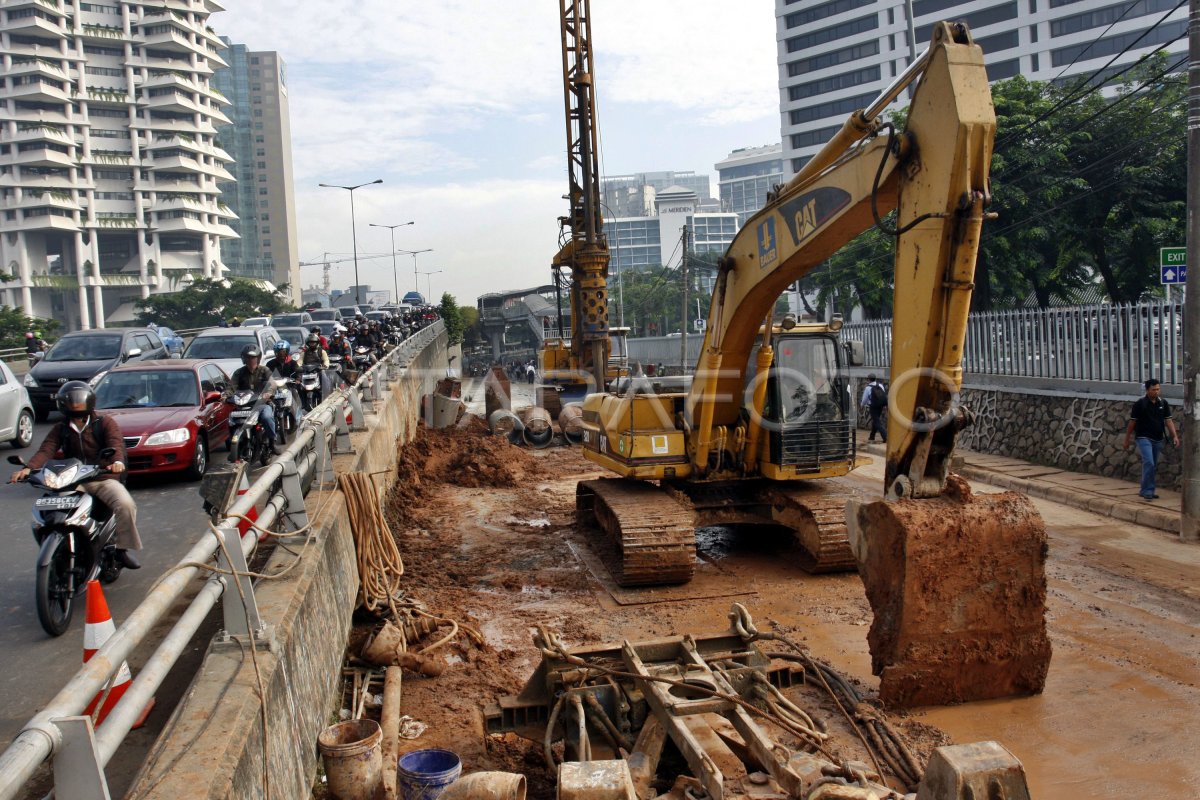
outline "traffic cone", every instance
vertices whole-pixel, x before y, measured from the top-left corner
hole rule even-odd
[[[237,525],[240,538],[244,538],[251,529],[251,522],[256,522],[258,518],[256,507],[252,506],[245,515],[245,518],[239,518]],[[237,493],[238,497],[245,495],[250,487],[246,469],[242,469],[240,473],[239,486]],[[263,541],[266,537],[266,533],[259,531],[259,542]]]
[[[88,583],[86,594],[87,596],[83,662],[87,663],[98,650],[116,631],[99,580],[93,580]],[[96,726],[100,725],[128,688],[132,680],[127,662],[123,662],[112,680],[112,686],[96,719]],[[132,727],[136,729],[142,726],[155,704],[155,699],[151,698]],[[84,713],[90,716],[106,692],[103,688],[87,706]]]

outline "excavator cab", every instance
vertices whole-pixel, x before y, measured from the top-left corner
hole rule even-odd
[[[835,476],[847,474],[854,465],[854,406],[848,390],[848,377],[843,360],[843,351],[834,335],[824,332],[788,332],[775,337],[774,362],[769,372],[766,400],[762,413],[766,452],[762,453],[759,464],[764,476],[774,479]]]

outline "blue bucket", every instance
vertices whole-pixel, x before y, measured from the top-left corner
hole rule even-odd
[[[461,759],[451,751],[439,749],[422,749],[405,754],[399,759],[397,771],[399,791],[404,800],[435,800],[448,785],[452,783],[460,776],[462,769]]]

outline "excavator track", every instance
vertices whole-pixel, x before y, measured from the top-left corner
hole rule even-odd
[[[692,579],[695,570],[696,550],[693,514],[659,487],[649,482],[624,479],[598,479],[578,482],[577,491],[576,520],[581,529],[589,527],[601,531],[610,544],[608,556],[609,567],[616,582],[624,587],[686,583]]]
[[[801,568],[813,574],[856,571],[857,563],[849,544],[845,513],[847,502],[853,498],[851,494],[810,486],[801,487],[772,485],[764,489],[763,500],[770,504],[772,519],[791,529],[801,552]]]

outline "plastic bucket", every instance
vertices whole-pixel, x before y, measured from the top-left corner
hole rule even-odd
[[[332,796],[338,800],[374,800],[382,782],[382,755],[381,751],[382,731],[378,723],[367,718],[338,723],[327,728],[318,736],[318,745],[323,760],[328,788]]]
[[[451,751],[439,749],[423,749],[404,754],[399,760],[397,770],[399,793],[404,800],[435,800],[445,788],[455,781],[460,776],[462,768],[461,759]]]

